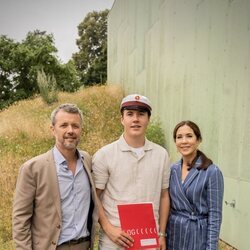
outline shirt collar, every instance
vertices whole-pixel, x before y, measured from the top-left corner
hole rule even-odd
[[[55,162],[57,165],[61,165],[66,163],[66,159],[64,157],[61,153],[56,146],[54,146],[53,151]],[[83,159],[84,158],[81,152],[77,149],[76,148],[76,153],[79,160],[80,157],[83,161]]]
[[[131,151],[131,146],[129,146],[124,138],[124,135],[122,134],[119,139],[118,142],[118,144],[121,150],[124,151]],[[145,138],[145,143],[143,147],[144,152],[145,151],[152,150],[152,145],[150,141]]]

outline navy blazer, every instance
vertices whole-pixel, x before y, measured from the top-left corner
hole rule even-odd
[[[181,175],[181,160],[171,166],[170,187],[171,209],[167,227],[167,250],[180,250],[178,249],[187,250],[218,250],[218,245],[219,235],[222,218],[222,204],[224,188],[223,177],[221,172],[217,166],[213,164],[204,170],[199,168],[202,159],[198,158],[193,168],[189,172],[184,182],[182,182]]]

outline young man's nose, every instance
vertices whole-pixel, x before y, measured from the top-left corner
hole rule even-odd
[[[135,113],[133,116],[134,121],[135,120],[138,120],[139,118],[139,114]]]

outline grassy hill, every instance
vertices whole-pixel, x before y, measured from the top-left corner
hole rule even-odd
[[[112,86],[102,86],[83,89],[76,93],[60,93],[58,102],[51,105],[45,104],[40,97],[28,100],[21,101],[0,112],[0,206],[0,249],[12,249],[8,242],[11,240],[11,221],[12,201],[18,169],[22,163],[34,156],[47,151],[54,145],[54,140],[50,132],[50,112],[57,106],[62,103],[73,103],[77,104],[84,114],[84,120],[83,133],[79,147],[87,151],[92,154],[100,147],[118,138],[122,130],[120,123],[119,107],[122,96],[122,91],[118,87]]]

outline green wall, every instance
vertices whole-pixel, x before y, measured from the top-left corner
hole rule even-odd
[[[249,250],[250,212],[250,165],[248,157],[250,151],[250,0],[122,0],[116,0],[109,14],[108,25],[108,83],[122,85],[127,93],[137,92],[148,96],[153,104],[153,115],[162,121],[167,138],[168,149],[173,162],[179,158],[172,140],[172,131],[176,123],[184,119],[192,120],[199,124],[202,131],[203,141],[201,148],[222,169],[225,180],[225,189],[221,238],[238,249],[243,250]],[[234,199],[235,207],[229,205]]]

